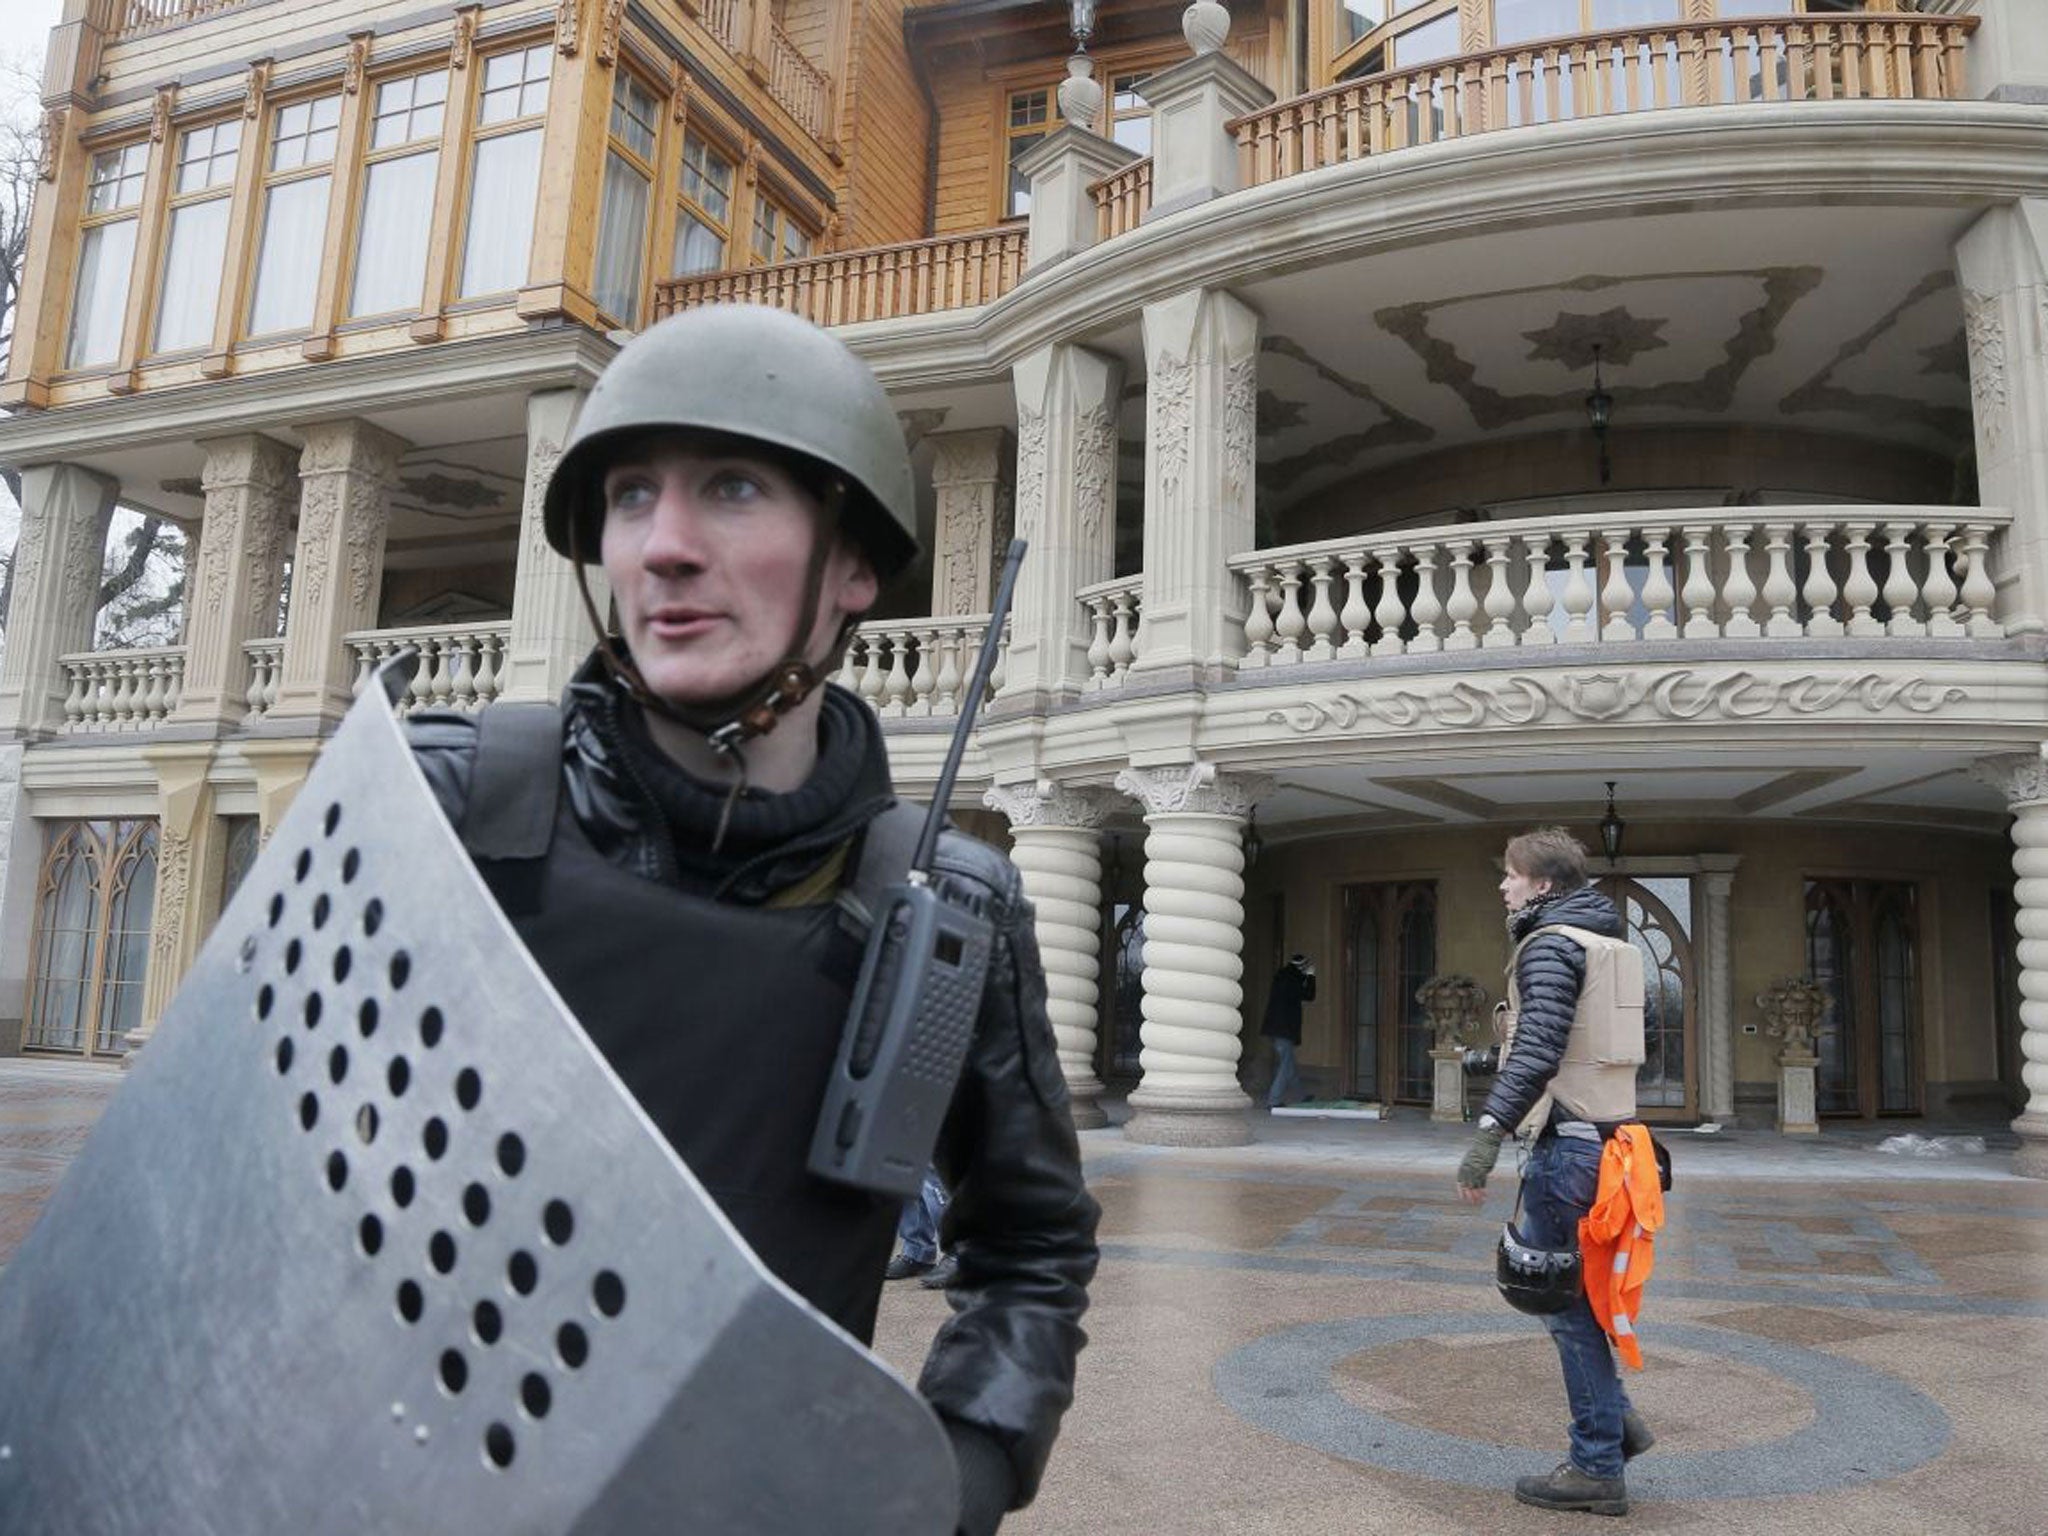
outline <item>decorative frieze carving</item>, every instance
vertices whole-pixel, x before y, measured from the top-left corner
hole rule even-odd
[[[1974,408],[1986,456],[1995,455],[2003,439],[2008,407],[2008,390],[2006,344],[1999,297],[1965,289],[1962,296]]]
[[[562,443],[542,436],[529,443],[522,521],[529,560],[543,562],[557,557],[545,537],[544,508],[546,488],[563,451]]]
[[[370,32],[351,35],[349,42],[349,50],[344,73],[344,91],[350,95],[360,94],[365,79],[373,36]]]
[[[1091,787],[1062,785],[1047,779],[1032,783],[994,786],[984,794],[984,805],[1002,813],[1013,828],[1052,827],[1078,829],[1101,828],[1115,811],[1115,797],[1105,790]]]
[[[1497,683],[1463,680],[1428,692],[1401,688],[1380,696],[1344,691],[1319,701],[1306,701],[1269,711],[1265,718],[1305,735],[1329,728],[1347,732],[1364,722],[1400,729],[1433,726],[1468,728],[1495,725],[1518,727],[1539,723],[1556,710],[1576,720],[1603,724],[1632,716],[1687,721],[1708,717],[1735,720],[1819,714],[1842,704],[1855,704],[1874,714],[1895,706],[1923,716],[1971,697],[1963,687],[1935,685],[1924,678],[1873,673],[1833,676],[1810,674],[1772,680],[1744,669],[1708,677],[1689,669],[1677,669],[1651,678],[1602,674],[1541,678],[1517,675]]]
[[[244,111],[245,118],[252,121],[258,119],[262,113],[273,61],[260,58],[249,65],[246,81]]]
[[[151,969],[169,977],[178,971],[180,940],[186,925],[186,909],[192,882],[193,840],[188,828],[164,824],[159,827],[156,872],[156,889],[151,925]]]
[[[607,0],[600,23],[596,57],[601,66],[609,68],[616,64],[619,53],[626,4],[624,0]]]
[[[1047,421],[1044,411],[1021,405],[1018,410],[1018,450],[1016,484],[1016,521],[1018,534],[1028,540],[1036,540],[1044,518],[1046,481]]]
[[[471,60],[480,9],[479,5],[460,6],[455,13],[450,58],[450,68],[457,71],[466,70]]]
[[[1190,458],[1196,368],[1190,360],[1167,353],[1152,365],[1147,387],[1150,410],[1152,439],[1157,453],[1159,484],[1169,503],[1177,501]]]
[[[1226,370],[1223,430],[1223,461],[1225,500],[1232,506],[1250,501],[1256,456],[1257,356],[1248,356],[1230,364]]]
[[[1213,763],[1199,762],[1155,768],[1132,768],[1119,771],[1114,784],[1118,791],[1142,802],[1147,816],[1176,813],[1209,814],[1245,819],[1256,802],[1271,792],[1274,783],[1268,776],[1220,773]]]
[[[577,51],[580,41],[582,18],[582,0],[558,0],[556,15],[556,46],[563,56],[573,56]]]
[[[1097,405],[1082,413],[1076,422],[1075,475],[1075,511],[1085,546],[1098,547],[1111,514],[1118,443],[1115,426],[1106,407]]]
[[[68,112],[64,107],[52,107],[45,112],[39,148],[38,175],[45,182],[53,182],[56,178],[60,154],[67,130]]]
[[[165,141],[169,131],[175,104],[175,86],[165,86],[158,89],[153,103],[150,127],[150,142],[161,144]]]

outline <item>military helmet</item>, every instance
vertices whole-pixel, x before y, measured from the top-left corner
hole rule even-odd
[[[911,563],[918,551],[914,481],[903,433],[887,395],[866,364],[827,332],[787,312],[753,304],[694,307],[659,322],[626,343],[592,388],[545,489],[544,528],[549,545],[566,556],[595,560],[601,539],[605,448],[630,435],[665,429],[696,429],[752,440],[817,461],[848,483],[843,525],[885,581]]]
[[[1577,1247],[1566,1250],[1543,1249],[1529,1245],[1511,1224],[1504,1224],[1497,1247],[1496,1286],[1512,1308],[1533,1315],[1552,1315],[1566,1310],[1583,1291],[1583,1259]]]

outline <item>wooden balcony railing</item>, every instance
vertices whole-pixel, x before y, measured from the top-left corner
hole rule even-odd
[[[748,302],[784,308],[826,326],[984,305],[1010,291],[1021,277],[1025,260],[1025,231],[1019,227],[820,256],[761,268],[668,280],[656,285],[655,318],[709,302]]]
[[[747,19],[743,0],[701,0],[699,19],[702,25],[731,52],[737,55],[745,50]]]
[[[96,0],[91,18],[111,41],[166,26],[240,8],[252,0]]]
[[[770,25],[769,89],[771,94],[812,137],[821,141],[827,137],[830,129],[831,78],[808,58],[779,26]]]
[[[1151,205],[1154,161],[1148,157],[1135,162],[1093,184],[1090,189],[1097,206],[1098,240],[1109,240],[1137,228]]]
[[[1980,508],[1857,506],[1688,510],[1426,528],[1339,539],[1232,558],[1250,587],[1241,670],[1408,653],[1670,639],[1784,639],[1881,636],[1941,639],[2000,638],[1991,544],[2010,515]]]
[[[861,624],[850,643],[841,668],[833,680],[862,696],[883,718],[958,716],[981,649],[990,615],[890,620]],[[991,696],[1002,686],[1007,650],[1007,635],[989,682]]]
[[[1975,17],[1865,16],[1850,18],[1798,16],[1630,28],[1496,50],[1349,82],[1247,115],[1233,124],[1246,186],[1391,150],[1505,128],[1668,107],[1843,99],[1954,100],[1964,93],[1964,41],[1979,23]]]

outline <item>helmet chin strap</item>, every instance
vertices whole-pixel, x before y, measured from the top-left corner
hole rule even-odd
[[[628,647],[623,657],[615,652],[587,581],[577,519],[571,518],[567,534],[578,593],[599,641],[598,655],[615,683],[645,709],[702,737],[715,755],[733,767],[735,779],[723,807],[712,845],[714,853],[722,846],[734,804],[748,785],[744,745],[770,732],[825,680],[806,652],[822,613],[823,582],[846,494],[844,483],[834,480],[824,495],[807,563],[804,592],[783,658],[756,682],[706,706],[687,710],[670,703],[648,685]],[[842,624],[826,655],[839,653],[859,620],[851,615]]]

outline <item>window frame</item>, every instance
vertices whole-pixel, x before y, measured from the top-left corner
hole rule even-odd
[[[449,185],[447,143],[450,115],[468,110],[467,96],[457,90],[451,61],[419,68],[417,61],[364,82],[368,97],[357,155],[357,176],[342,271],[338,276],[340,324],[347,326],[390,321],[419,314],[424,304],[434,257],[433,226]],[[362,270],[362,245],[367,228],[372,172],[378,166],[425,155],[434,156],[434,177],[423,219],[424,244],[419,273],[419,293],[411,305],[391,309],[357,310],[356,293]],[[430,135],[415,135],[381,147],[375,144],[377,122],[386,115],[377,111],[380,93],[387,87],[437,75],[443,82],[439,121]],[[422,109],[416,99],[404,109],[408,120]]]
[[[645,195],[630,314],[620,315],[605,307],[597,288],[605,258],[604,233],[609,193],[608,174],[600,177],[598,228],[592,251],[591,296],[600,316],[629,329],[640,326],[649,308],[656,254],[657,203],[669,115],[663,90],[621,62],[614,68],[607,120],[604,164],[608,173],[613,154],[643,179]],[[647,129],[651,143],[643,152],[618,133],[620,113]],[[620,102],[621,92],[641,91],[648,103],[648,116],[644,123]]]
[[[1000,151],[995,160],[996,185],[994,199],[997,223],[1019,223],[1029,218],[1028,191],[1023,209],[1014,210],[1012,181],[1018,156],[1056,131],[1059,124],[1055,83],[1036,84],[1013,81],[1000,86],[996,120]],[[1044,97],[1045,116],[1021,123],[1017,121],[1018,98],[1032,95]],[[1018,146],[1020,139],[1029,141],[1021,151]]]
[[[145,196],[151,156],[151,140],[145,136],[91,149],[88,161],[84,209],[77,230],[74,260],[61,329],[60,374],[89,374],[117,367],[123,355],[127,314],[142,246]],[[127,221],[135,225],[122,292],[122,322],[114,334],[112,355],[97,359],[74,359],[73,352],[84,254],[90,232]],[[133,181],[133,199],[96,210],[91,209],[94,168],[108,157],[120,157],[116,163],[122,166],[110,182],[119,189]],[[125,168],[127,155],[139,151],[139,164],[131,171]]]
[[[684,124],[682,139],[674,148],[678,167],[674,205],[675,218],[670,227],[669,279],[702,276],[709,272],[736,270],[733,259],[736,242],[735,218],[742,181],[744,155],[730,152],[729,141],[707,128],[694,116]],[[688,192],[691,169],[687,154],[692,141],[703,145],[709,154],[717,156],[726,165],[728,174],[724,192],[727,213],[721,221]],[[677,269],[675,230],[685,216],[718,233],[721,243],[721,265],[688,274]]]
[[[334,197],[342,155],[351,147],[343,143],[342,130],[346,116],[343,90],[333,81],[324,81],[318,88],[265,102],[265,129],[261,145],[263,163],[252,201],[245,304],[238,320],[239,334],[246,340],[270,344],[310,334],[319,316],[319,267],[322,256],[316,255],[308,308],[304,321],[263,330],[257,329],[257,307],[262,295],[262,279],[275,191],[325,177],[328,197],[319,219],[317,251],[324,253],[326,228],[334,216]],[[301,106],[309,109],[306,133],[289,136],[312,142],[322,133],[332,134],[332,143],[325,160],[304,159],[280,169],[275,162],[280,145],[290,140],[280,132],[285,114]],[[317,108],[331,101],[335,120],[325,127],[317,126]]]
[[[478,49],[468,64],[474,80],[465,96],[460,180],[449,254],[451,264],[448,308],[486,307],[514,301],[531,273],[533,235],[537,220],[541,166],[537,169],[527,242],[527,259],[521,277],[513,286],[470,293],[465,290],[470,238],[475,224],[475,194],[477,161],[480,150],[490,142],[526,132],[539,133],[544,150],[548,109],[558,82],[552,37],[533,36],[508,42],[487,52]],[[483,120],[492,93],[487,84],[490,61],[514,55],[529,59],[538,54],[547,59],[548,69],[538,111],[489,122]],[[522,95],[537,82],[522,74],[517,90]]]
[[[156,900],[160,829],[156,817],[55,818],[43,822],[43,848],[38,868],[23,1022],[23,1049],[27,1052],[90,1060],[125,1056],[121,1032],[108,1029],[110,1002],[118,1022],[120,989],[131,989],[138,1002],[144,986]],[[85,943],[80,975],[54,979],[48,971],[54,940],[50,922],[60,889],[58,865],[76,860],[87,882],[87,925],[79,932]],[[53,979],[77,984],[75,1044],[50,1043],[44,1013]],[[144,974],[131,976],[116,970],[122,955],[120,940],[141,935]],[[144,863],[149,867],[149,910],[139,927],[134,923],[131,897],[139,887]],[[115,930],[117,915],[125,921]]]

